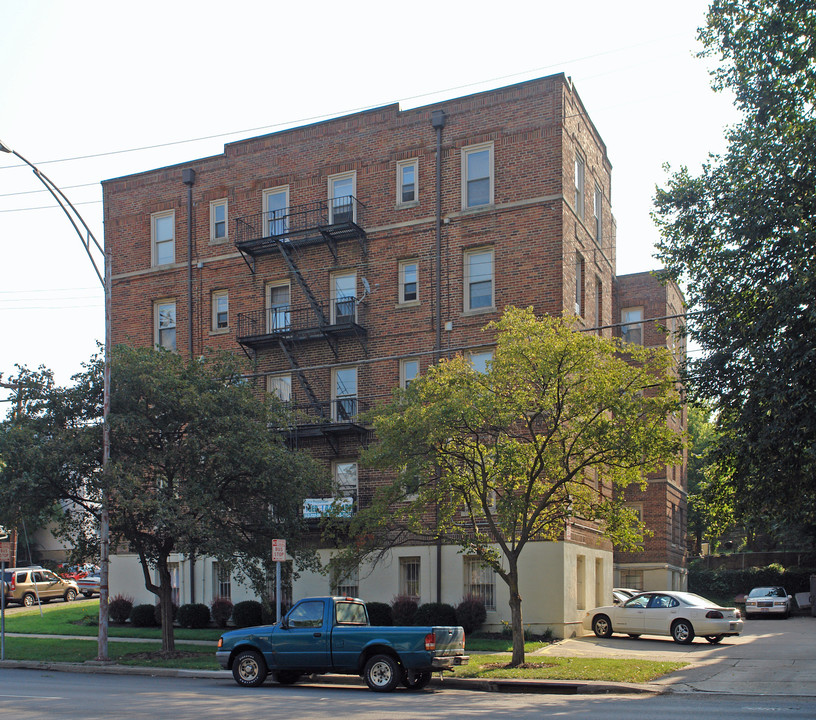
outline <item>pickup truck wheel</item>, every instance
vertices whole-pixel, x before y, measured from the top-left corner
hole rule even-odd
[[[405,672],[405,675],[403,681],[403,685],[410,690],[419,690],[424,688],[428,685],[432,678],[432,671],[416,672],[410,670]]]
[[[366,664],[364,671],[364,678],[369,688],[374,691],[379,692],[390,692],[394,690],[402,677],[402,673],[396,660],[388,655],[380,654],[372,656]]]
[[[234,679],[239,685],[247,687],[256,687],[261,685],[265,680],[268,672],[265,661],[260,653],[254,650],[244,650],[235,657],[232,670]]]

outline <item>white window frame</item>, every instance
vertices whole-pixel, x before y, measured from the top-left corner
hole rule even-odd
[[[580,317],[584,317],[585,305],[584,307],[585,297],[585,262],[582,255],[576,253],[575,270],[575,314]]]
[[[357,462],[353,460],[336,460],[332,462],[332,475],[336,491],[335,497],[340,498],[351,497],[356,500],[359,488],[359,467]],[[350,481],[353,474],[353,487]]]
[[[345,270],[336,272],[330,274],[330,298],[331,302],[330,309],[330,324],[336,324],[339,317],[347,317],[348,315],[339,315],[337,311],[339,302],[344,301],[344,309],[348,309],[348,305],[353,305],[353,312],[352,317],[354,322],[356,322],[357,316],[357,275],[356,270]],[[337,289],[337,281],[343,278],[353,278],[353,295],[348,295],[338,296]]]
[[[213,562],[212,567],[213,589],[213,596],[215,600],[223,599],[231,600],[231,572],[221,563]]]
[[[267,393],[274,395],[283,403],[290,403],[292,399],[292,377],[291,373],[275,373],[267,376],[266,381],[266,389]]]
[[[643,346],[645,342],[644,311],[644,306],[630,306],[621,309],[621,338],[623,342]],[[634,313],[638,313],[640,317],[630,317]],[[639,339],[634,339],[638,331],[639,331]]]
[[[341,576],[333,573],[333,586],[330,590],[333,595],[344,597],[359,597],[359,568],[354,568],[349,570]]]
[[[398,302],[399,305],[416,305],[420,303],[419,288],[419,262],[417,258],[412,258],[399,261],[398,270],[399,295]],[[411,299],[406,298],[406,269],[412,266],[414,267],[415,277],[414,283],[415,287],[415,297]]]
[[[177,331],[178,327],[177,316],[177,304],[175,298],[167,298],[154,301],[153,306],[154,338],[154,343],[155,347],[164,347],[172,351],[176,351],[178,340]],[[173,309],[173,323],[172,328],[174,331],[174,341],[171,348],[164,346],[161,341],[161,333],[160,320],[163,307],[169,307],[171,305]],[[170,329],[169,325],[166,329]]]
[[[398,207],[410,207],[419,204],[418,191],[418,157],[412,159],[397,161],[396,186],[396,203]],[[405,185],[404,178],[404,171],[409,168],[413,170],[413,199],[407,200],[403,199]]]
[[[357,366],[344,366],[332,369],[332,420],[336,422],[348,422],[347,416],[353,421],[356,417],[358,413],[359,383],[359,374]],[[338,381],[339,373],[354,370],[354,392],[341,392],[338,386]],[[344,409],[343,418],[339,410],[338,412],[341,401],[348,401],[348,405]]]
[[[461,178],[462,210],[469,210],[488,207],[494,205],[494,191],[495,183],[494,160],[494,143],[491,141],[461,148]],[[485,151],[488,151],[488,201],[484,203],[470,203],[469,192],[469,160],[472,155],[478,154]]]
[[[464,313],[481,313],[495,311],[495,250],[493,246],[482,247],[465,250],[463,260],[464,282]],[[471,285],[477,282],[486,282],[483,278],[473,281],[471,279],[471,260],[475,255],[490,254],[490,305],[471,308]]]
[[[420,362],[419,358],[406,358],[404,359],[400,360],[400,387],[403,389],[407,389],[410,383],[420,376]],[[412,371],[415,366],[415,372]]]
[[[496,589],[495,570],[481,562],[477,556],[471,555],[463,555],[463,574],[464,578],[463,589],[463,597],[468,598],[474,598],[482,600],[487,611],[496,611]]]
[[[287,281],[266,282],[265,291],[265,324],[266,332],[270,333],[281,330],[288,330],[291,326],[291,283]],[[288,302],[287,306],[278,305],[273,308],[272,303],[272,293],[274,289],[287,288]]]
[[[583,222],[585,217],[585,187],[586,161],[582,154],[576,149],[574,163],[574,190],[575,188],[574,203],[575,211],[580,220]]]
[[[175,245],[176,233],[175,209],[151,214],[151,266],[156,267],[171,265],[175,263]],[[158,222],[166,218],[171,218],[172,231],[172,238],[159,240],[157,231]],[[172,244],[172,259],[166,262],[159,263],[159,245],[169,244],[168,243]]]
[[[409,597],[418,603],[421,597],[421,557],[417,556],[399,557],[399,595]]]
[[[272,223],[280,223],[280,226],[275,227],[275,235],[281,235],[288,232],[289,226],[288,210],[290,206],[289,185],[283,185],[264,189],[262,195],[262,207],[264,227],[264,234],[271,234],[272,227]],[[282,218],[273,220],[270,216],[270,211],[268,207],[269,198],[275,196],[282,195],[284,199],[283,208],[276,208],[275,212],[281,209],[285,212]]]
[[[229,238],[228,221],[228,199],[221,199],[210,202],[210,243],[223,243],[227,242]],[[223,221],[224,229],[223,235],[218,236],[217,231],[218,225]],[[216,219],[219,208],[223,208],[223,220]]]
[[[357,216],[356,209],[356,171],[339,173],[328,176],[327,183],[329,222],[334,224],[335,220],[335,202],[334,186],[337,181],[351,180],[351,192],[350,192],[352,208],[352,222],[356,222]],[[338,197],[346,197],[344,194]]]
[[[212,319],[211,328],[213,333],[222,333],[228,331],[230,327],[229,310],[229,295],[228,290],[214,290],[211,295],[211,311]],[[219,326],[219,305],[222,300],[226,302],[226,324]]]

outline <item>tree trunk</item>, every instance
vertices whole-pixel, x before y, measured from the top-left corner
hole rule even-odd
[[[159,596],[162,631],[162,651],[168,652],[175,650],[174,637],[172,590],[172,582],[169,568],[165,560],[159,563],[157,567],[160,581],[160,592]]]
[[[510,597],[509,603],[511,612],[511,625],[513,641],[513,648],[511,664],[514,667],[524,663],[525,659],[524,634],[521,605],[522,601],[519,591],[518,584],[518,570],[516,565],[514,559],[510,559],[511,566],[509,572],[509,580],[508,584]]]

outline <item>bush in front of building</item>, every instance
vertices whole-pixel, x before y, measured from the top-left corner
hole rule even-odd
[[[263,624],[262,611],[262,606],[260,602],[255,600],[246,600],[234,604],[232,616],[235,626],[239,628],[257,626]]]
[[[176,620],[180,627],[197,629],[206,628],[210,623],[210,610],[207,605],[200,603],[188,603],[180,606],[176,615]]]
[[[433,602],[424,604],[419,606],[413,620],[413,625],[424,626],[454,626],[458,624],[456,618],[456,612],[453,606],[447,603]]]
[[[393,626],[394,623],[391,606],[386,603],[376,602],[366,602],[370,625],[376,626]]]
[[[418,606],[415,600],[407,596],[396,596],[391,603],[393,624],[397,626],[413,625]]]
[[[156,622],[155,613],[155,609],[154,605],[148,604],[140,604],[133,606],[130,615],[130,623],[135,627],[155,627],[160,624]]]
[[[456,624],[462,626],[466,634],[469,635],[477,631],[486,620],[486,609],[483,601],[477,598],[469,597],[463,600],[456,608]]]
[[[214,599],[211,605],[211,617],[216,626],[220,628],[225,628],[233,612],[233,605],[231,601],[225,598]]]
[[[128,596],[118,594],[112,599],[111,599],[108,606],[109,620],[116,624],[125,624],[129,618],[133,607],[133,598]]]

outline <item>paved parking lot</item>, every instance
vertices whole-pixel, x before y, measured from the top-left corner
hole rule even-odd
[[[747,620],[742,634],[737,637],[727,637],[718,645],[712,645],[699,637],[690,645],[678,645],[669,638],[646,635],[636,639],[616,635],[608,639],[599,639],[593,635],[575,639],[563,640],[535,654],[542,655],[585,657],[607,657],[690,662],[689,667],[664,679],[656,681],[657,685],[670,686],[674,692],[691,691],[725,692],[743,694],[816,696],[816,618],[807,616],[786,619],[766,618]]]

